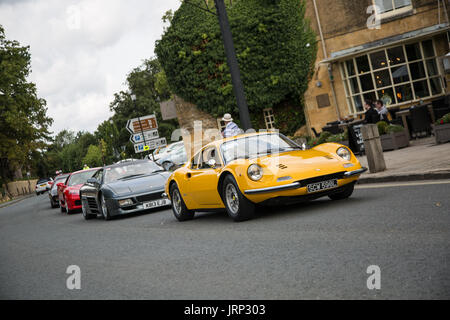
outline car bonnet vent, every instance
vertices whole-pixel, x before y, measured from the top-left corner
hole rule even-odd
[[[281,169],[285,169],[288,167],[286,165],[282,164],[278,164],[277,166]]]

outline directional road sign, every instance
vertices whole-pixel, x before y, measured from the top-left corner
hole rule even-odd
[[[142,133],[136,133],[131,135],[130,137],[130,141],[133,143],[140,143],[144,142],[144,137],[146,141],[160,137],[157,129],[153,129],[148,131],[143,131],[143,135]]]
[[[135,152],[138,153],[143,152],[149,150],[155,149],[159,147],[165,146],[167,145],[166,138],[156,138],[158,139],[147,140],[146,143],[147,144],[141,143],[134,144]]]
[[[149,115],[138,118],[135,118],[128,120],[127,125],[126,127],[129,132],[133,134],[136,133],[140,133],[143,131],[147,131],[158,128],[157,119],[156,121],[156,117],[153,113],[153,115]],[[139,121],[140,118],[140,123]]]

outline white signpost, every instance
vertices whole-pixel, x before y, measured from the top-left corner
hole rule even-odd
[[[138,143],[134,144],[134,148],[136,153],[138,153],[150,150],[155,149],[159,147],[167,145],[166,138],[155,138],[157,139],[147,140],[146,143]]]
[[[165,138],[159,138],[158,127],[156,117],[154,114],[128,120],[126,127],[129,132],[131,133],[130,140],[134,145],[135,152],[139,153],[155,149],[162,146],[166,146],[167,142]]]

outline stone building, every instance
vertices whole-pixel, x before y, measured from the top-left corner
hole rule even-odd
[[[389,108],[408,107],[422,100],[426,102],[449,93],[449,74],[445,72],[442,59],[449,51],[449,19],[450,1],[444,0],[306,0],[306,14],[317,35],[318,49],[315,71],[305,96],[305,112],[309,134],[313,127],[318,132],[329,122],[348,117],[359,117],[363,112],[363,99],[382,99]]]

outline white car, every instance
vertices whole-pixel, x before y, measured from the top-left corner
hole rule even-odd
[[[50,189],[53,183],[53,179],[51,178],[42,178],[44,179],[40,179],[37,181],[35,189],[36,195],[40,195],[40,194],[44,193]]]
[[[182,141],[174,143],[173,143],[162,149],[158,150],[158,153],[155,154],[155,152],[153,153],[154,159],[157,162],[159,162],[159,160],[166,157],[172,152],[179,149],[182,146],[184,146],[184,142]],[[149,155],[146,157],[151,160],[153,160],[153,157]]]
[[[162,166],[166,171],[170,170],[173,166],[178,166],[183,164],[188,160],[187,158],[187,154],[183,143],[176,148],[177,149],[172,149],[172,151],[160,157],[156,162],[158,164]]]

